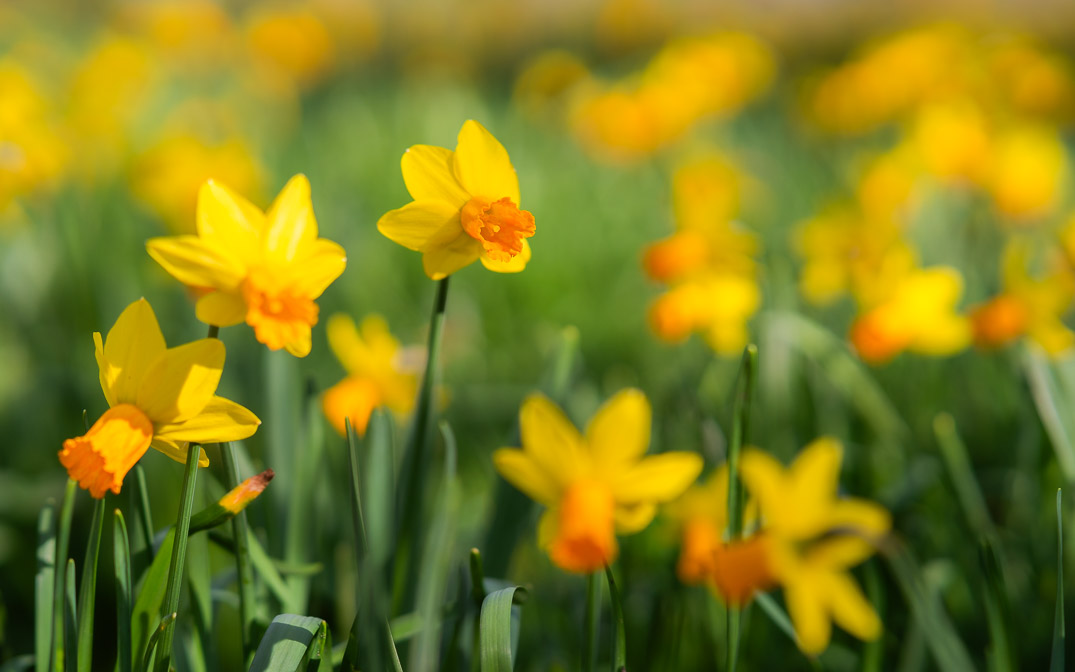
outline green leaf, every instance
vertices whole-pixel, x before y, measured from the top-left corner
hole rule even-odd
[[[602,590],[600,581],[596,572],[591,572],[587,578],[587,589],[585,605],[584,637],[583,644],[581,669],[587,672],[593,672],[596,666],[597,650],[597,643],[600,631],[600,609]]]
[[[1064,605],[1064,585],[1062,495],[1062,491],[1058,488],[1056,502],[1057,524],[1057,586],[1050,667],[1050,672],[1062,672],[1065,667],[1065,641],[1066,637]]]
[[[168,571],[174,540],[174,529],[168,531],[156,555],[141,581],[132,612],[131,625],[131,639],[134,656],[143,656],[148,653],[150,636],[155,636],[155,625],[159,624],[161,619],[161,610],[166,590]]]
[[[626,672],[626,640],[623,610],[621,598],[610,566],[606,565],[605,571],[609,589],[613,623],[612,656],[612,672]]]
[[[1070,413],[1060,410],[1071,408],[1071,395],[1062,388],[1054,365],[1049,362],[1047,356],[1039,347],[1027,345],[1024,350],[1024,363],[1031,392],[1040,417],[1052,444],[1058,464],[1066,482],[1075,485],[1075,417]]]
[[[966,448],[959,435],[953,417],[946,413],[936,415],[933,423],[934,433],[947,468],[952,479],[959,502],[970,527],[979,536],[993,536],[995,532],[983,495],[973,472]]]
[[[489,593],[482,602],[479,625],[480,631],[480,659],[482,672],[510,672],[513,668],[513,652],[518,637],[519,611],[518,607],[526,598],[526,589],[519,587],[509,587]]]
[[[306,672],[314,670],[321,672],[331,672],[331,641],[326,622],[318,618],[288,614],[284,614],[276,617],[270,625],[259,645],[250,668],[250,672]]]
[[[275,562],[268,554],[255,535],[251,534],[248,538],[250,560],[253,566],[266,585],[282,603],[290,600],[290,589],[276,568]]]
[[[76,568],[74,559],[67,559],[64,589],[64,633],[62,657],[65,671],[74,672],[78,669],[77,664],[78,645],[77,638],[76,575]]]
[[[124,518],[120,510],[116,509],[114,513],[113,536],[113,553],[116,594],[117,640],[118,672],[131,672],[133,659],[131,638],[132,588],[130,565],[130,550],[128,534]]]
[[[78,482],[68,479],[60,515],[59,528],[53,564],[54,568],[53,610],[51,669],[55,672],[62,672],[66,669],[64,662],[66,631],[65,584],[69,583],[71,591],[74,592],[74,580],[66,581],[70,532],[75,498],[78,488]],[[72,619],[70,636],[74,636],[74,623]],[[71,656],[75,655],[72,649]]]
[[[141,668],[142,672],[148,672],[153,664],[155,651],[160,637],[167,628],[177,618],[177,613],[174,612],[165,616],[160,622],[157,627],[152,633],[147,644]]]
[[[728,519],[728,538],[732,540],[738,539],[742,533],[744,496],[739,476],[739,459],[743,444],[748,440],[749,430],[750,410],[757,368],[758,351],[756,345],[750,344],[744,350],[742,358],[733,413],[732,433],[729,447],[727,464],[729,474],[727,499]],[[726,671],[733,672],[737,669],[739,653],[741,613],[737,607],[728,607],[727,630]]]
[[[139,515],[138,520],[138,526],[141,531],[145,551],[151,560],[154,556],[153,538],[155,531],[152,515],[147,483],[144,470],[141,464],[136,464],[134,468],[136,486],[132,491],[132,504]]]
[[[1014,669],[1013,662],[1012,641],[1008,631],[1006,595],[1005,584],[998,559],[997,551],[993,543],[987,538],[982,538],[979,549],[979,556],[985,578],[985,596],[986,617],[990,635],[991,647],[988,653],[988,668],[994,672],[1009,672]]]
[[[234,542],[233,552],[236,562],[241,630],[241,639],[244,667],[251,661],[254,652],[253,637],[253,630],[257,609],[257,602],[250,548],[250,537],[245,508],[232,519],[232,530]],[[238,448],[230,442],[219,443],[225,475],[225,484],[230,491],[240,484],[239,469]]]
[[[92,668],[94,622],[97,572],[101,537],[104,518],[104,497],[95,501],[92,523],[86,550],[78,604],[78,672],[89,672]]]
[[[53,593],[55,580],[56,540],[55,517],[55,505],[49,504],[42,508],[38,520],[37,571],[35,577],[35,669],[40,670],[48,670],[51,651],[53,625],[54,621],[53,606]]]

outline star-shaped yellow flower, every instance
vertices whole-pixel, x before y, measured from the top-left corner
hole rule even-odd
[[[477,121],[464,122],[455,150],[426,145],[411,146],[403,156],[401,164],[405,184],[414,201],[382,216],[377,225],[382,234],[405,247],[423,253],[423,267],[430,278],[440,280],[481,258],[484,267],[497,272],[507,273],[522,271],[532,254],[527,239],[535,234],[535,220],[531,213],[521,209],[518,180],[508,155],[502,144]]]

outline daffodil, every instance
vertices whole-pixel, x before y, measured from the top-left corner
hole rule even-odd
[[[342,436],[345,432],[345,420],[350,419],[351,424],[360,435],[365,432],[371,413],[376,407],[384,405],[401,415],[409,413],[413,407],[417,386],[415,361],[409,367],[399,342],[390,332],[384,319],[378,315],[367,316],[358,328],[350,317],[338,313],[329,319],[327,327],[328,340],[331,348],[348,373],[346,378],[327,390],[322,399],[324,413],[334,427]]]
[[[692,453],[671,452],[645,457],[650,438],[651,408],[643,392],[630,388],[615,395],[597,412],[582,435],[545,396],[534,395],[526,399],[520,410],[522,449],[507,448],[496,451],[493,457],[497,469],[507,481],[547,508],[539,524],[539,545],[546,549],[554,563],[567,571],[589,573],[613,561],[619,552],[615,534],[632,534],[645,528],[654,517],[658,504],[674,500],[695,480],[702,468],[702,457]]]
[[[66,440],[58,456],[71,477],[96,498],[102,498],[108,490],[118,494],[126,474],[151,446],[178,462],[186,462],[189,442],[206,443],[239,440],[252,436],[260,422],[249,410],[232,401],[215,395],[225,358],[224,344],[217,339],[205,339],[168,349],[152,309],[144,298],[125,308],[103,342],[99,332],[93,335],[101,385],[110,409],[95,422],[85,436]],[[202,454],[201,465],[206,467],[209,462]]]
[[[535,234],[535,219],[531,213],[521,209],[517,175],[502,144],[478,122],[471,120],[462,125],[455,150],[426,145],[412,146],[404,153],[401,164],[405,184],[414,201],[382,216],[377,225],[383,235],[409,249],[422,252],[425,272],[431,279],[442,279],[479,259],[485,267],[496,272],[508,273],[522,271],[532,254],[527,239]]]
[[[873,608],[863,595],[848,570],[868,558],[891,526],[890,516],[881,506],[867,500],[837,496],[842,450],[840,443],[824,437],[807,446],[790,467],[785,468],[773,457],[758,450],[746,450],[741,458],[740,471],[747,489],[758,501],[762,525],[749,563],[738,563],[746,570],[760,577],[759,564],[781,584],[800,648],[808,654],[817,655],[828,646],[832,620],[859,639],[870,640],[880,636],[881,623]]]
[[[292,177],[266,213],[221,184],[211,180],[202,185],[197,202],[197,235],[156,238],[147,242],[148,253],[180,282],[203,293],[196,306],[198,320],[224,328],[244,321],[253,328],[257,339],[273,350],[284,348],[294,356],[305,357],[311,350],[311,327],[317,323],[319,310],[315,300],[343,271],[347,260],[342,246],[319,236],[310,197],[310,184],[303,174]]]
[[[675,342],[684,340],[694,332],[701,332],[712,348],[720,354],[730,355],[738,353],[746,344],[749,337],[747,323],[760,307],[761,293],[755,280],[732,273],[710,273],[678,284],[655,300],[649,311],[649,321],[655,333],[664,341]]]

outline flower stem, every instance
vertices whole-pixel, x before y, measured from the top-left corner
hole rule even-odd
[[[65,668],[65,627],[65,585],[71,524],[75,498],[78,488],[78,482],[70,478],[67,483],[59,520],[58,533],[55,548],[53,602],[52,665],[53,672],[62,672]],[[73,649],[69,654],[76,655]]]
[[[605,565],[605,572],[610,593],[610,599],[613,621],[612,672],[626,672],[626,641],[623,609],[619,591],[616,585],[610,565]]]
[[[183,482],[178,513],[164,605],[162,611],[166,614],[173,614],[178,612],[186,554],[189,527],[197,478],[198,463],[201,452],[201,446],[197,444],[190,444]],[[155,668],[157,672],[169,672],[176,619],[172,619],[166,624],[159,640],[157,662]]]
[[[248,667],[254,653],[254,645],[252,641],[252,628],[254,620],[256,599],[253,568],[250,556],[248,535],[249,531],[245,510],[241,510],[232,520],[232,528],[235,544],[235,556],[238,580],[239,608],[244,668]],[[240,484],[239,474],[238,457],[230,442],[224,442],[220,444],[226,486],[230,492]]]
[[[600,616],[599,605],[601,598],[601,583],[598,577],[598,572],[589,574],[587,581],[587,591],[584,630],[584,641],[582,657],[582,671],[587,672],[594,672],[596,666],[597,642],[599,631],[599,622]]]
[[[732,541],[742,536],[742,521],[743,497],[738,469],[741,450],[749,433],[750,400],[752,396],[757,365],[758,350],[755,344],[749,344],[744,351],[741,365],[733,415],[733,426],[728,455],[728,540]],[[740,610],[736,607],[729,605],[728,609],[726,655],[726,672],[735,672],[738,663],[741,616]]]

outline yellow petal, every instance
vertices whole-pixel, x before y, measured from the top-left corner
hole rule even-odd
[[[317,239],[318,229],[311,202],[309,181],[304,175],[298,174],[291,178],[277,197],[266,214],[265,243],[266,249],[270,254],[289,261],[295,258],[301,248]]]
[[[810,564],[831,569],[841,570],[854,567],[873,555],[877,549],[875,545],[865,538],[849,534],[829,536],[811,546],[807,552],[807,559]]]
[[[245,267],[233,257],[222,252],[219,247],[210,244],[195,236],[176,236],[149,239],[146,244],[149,255],[163,267],[166,271],[180,282],[191,287],[207,287],[228,290],[236,288],[242,280],[246,271]]]
[[[454,152],[448,149],[429,145],[416,145],[409,148],[404,154],[401,161],[402,175],[408,191],[414,200],[435,200],[444,201],[458,210],[469,200],[470,196],[459,183],[453,171],[454,159]]]
[[[532,252],[528,240],[522,239],[522,249],[520,253],[508,261],[504,262],[491,259],[483,253],[480,258],[483,265],[489,270],[501,273],[516,273],[524,270],[531,257]]]
[[[553,542],[558,534],[559,522],[559,508],[548,508],[542,515],[539,521],[538,528],[538,546],[542,549],[547,549]]]
[[[882,628],[881,622],[872,606],[849,575],[841,573],[831,577],[829,582],[830,588],[829,597],[833,619],[839,626],[861,640],[873,640],[880,636]]]
[[[916,337],[911,345],[912,349],[922,354],[933,356],[943,356],[953,354],[965,348],[970,344],[973,334],[972,324],[968,318],[961,315],[952,314],[933,317],[928,325],[924,325],[921,332]]]
[[[518,179],[507,152],[501,143],[477,121],[467,120],[459,133],[457,146],[454,156],[454,172],[460,184],[473,196],[480,196],[494,200],[506,197],[510,198],[516,205],[520,205]]]
[[[831,625],[825,605],[824,592],[828,586],[811,580],[799,580],[790,585],[785,585],[785,599],[790,617],[796,632],[799,648],[808,655],[818,655],[826,649],[831,637]]]
[[[428,277],[434,280],[440,280],[470,264],[479,258],[482,248],[480,243],[475,239],[465,234],[461,234],[451,243],[447,245],[430,249],[423,254],[423,267]]]
[[[152,364],[167,348],[154,313],[149,303],[143,298],[129,305],[121,314],[107,335],[104,345],[104,356],[112,367],[112,392],[117,403],[135,403],[143,380]]]
[[[494,452],[493,461],[496,468],[503,478],[532,499],[547,506],[554,506],[559,500],[562,494],[562,489],[556,478],[546,473],[538,463],[529,455],[521,450],[506,448]]]
[[[740,474],[747,489],[758,501],[763,516],[772,516],[777,504],[781,502],[786,480],[783,465],[771,455],[756,449],[744,450],[741,456],[739,468]]]
[[[254,205],[222,184],[209,179],[199,190],[196,215],[196,226],[199,237],[223,250],[227,250],[240,261],[247,263],[256,258],[262,247],[261,234],[265,226],[265,215]]]
[[[543,472],[556,480],[562,491],[567,484],[588,472],[590,465],[583,448],[583,441],[578,431],[555,404],[543,395],[533,394],[524,401],[520,410],[520,431],[524,451],[539,467]]]
[[[447,245],[464,234],[460,220],[460,209],[444,201],[421,200],[412,202],[401,208],[390,211],[381,217],[377,225],[379,231],[389,239],[412,250],[423,252]]]
[[[151,366],[138,392],[136,405],[157,425],[179,423],[200,413],[213,397],[220,380],[225,357],[225,347],[219,339],[206,338],[168,350],[160,355]]]
[[[607,401],[592,418],[586,430],[586,435],[592,457],[596,464],[633,462],[645,454],[650,441],[651,423],[651,407],[645,395],[639,389],[629,388],[619,392]]]
[[[842,452],[842,447],[836,440],[823,436],[804,447],[788,470],[796,489],[795,493],[805,499],[817,499],[820,494],[826,499],[833,497],[837,493]]]
[[[181,422],[159,425],[155,432],[155,438],[166,440],[176,443],[183,442],[212,443],[241,440],[253,435],[261,421],[248,409],[230,400],[214,395],[200,413]]]
[[[244,322],[247,311],[247,306],[240,293],[234,292],[215,291],[201,297],[196,304],[196,317],[203,323],[220,327],[232,326]]]
[[[186,463],[189,450],[189,445],[185,442],[177,442],[166,439],[154,438],[151,443],[151,447],[157,450],[172,459],[182,464]],[[204,450],[202,450],[199,456],[199,467],[208,467],[210,463]]]
[[[285,346],[287,352],[296,357],[302,358],[307,356],[311,352],[312,346],[312,336],[310,327],[306,325],[299,326],[300,332],[295,340],[288,342]]]
[[[686,452],[669,452],[645,458],[621,474],[614,476],[613,490],[617,503],[655,502],[668,502],[682,494],[697,478],[703,468],[703,461],[700,455]]]
[[[631,505],[618,505],[614,512],[616,531],[621,534],[634,534],[646,528],[656,515],[657,505],[652,503],[642,503]]]
[[[872,538],[876,541],[891,529],[891,517],[887,510],[875,503],[867,500],[855,498],[838,499],[833,505],[830,515],[831,527],[848,530],[855,534]]]
[[[301,257],[296,258],[289,272],[295,276],[295,288],[304,296],[314,299],[318,298],[330,284],[342,274],[346,265],[346,253],[340,245],[327,239],[317,239],[304,249]]]
[[[118,377],[119,371],[110,364],[104,354],[104,348],[101,334],[94,331],[93,336],[95,347],[95,357],[99,370],[99,378],[103,392],[110,407],[118,405],[114,392],[113,392],[115,381]]]

